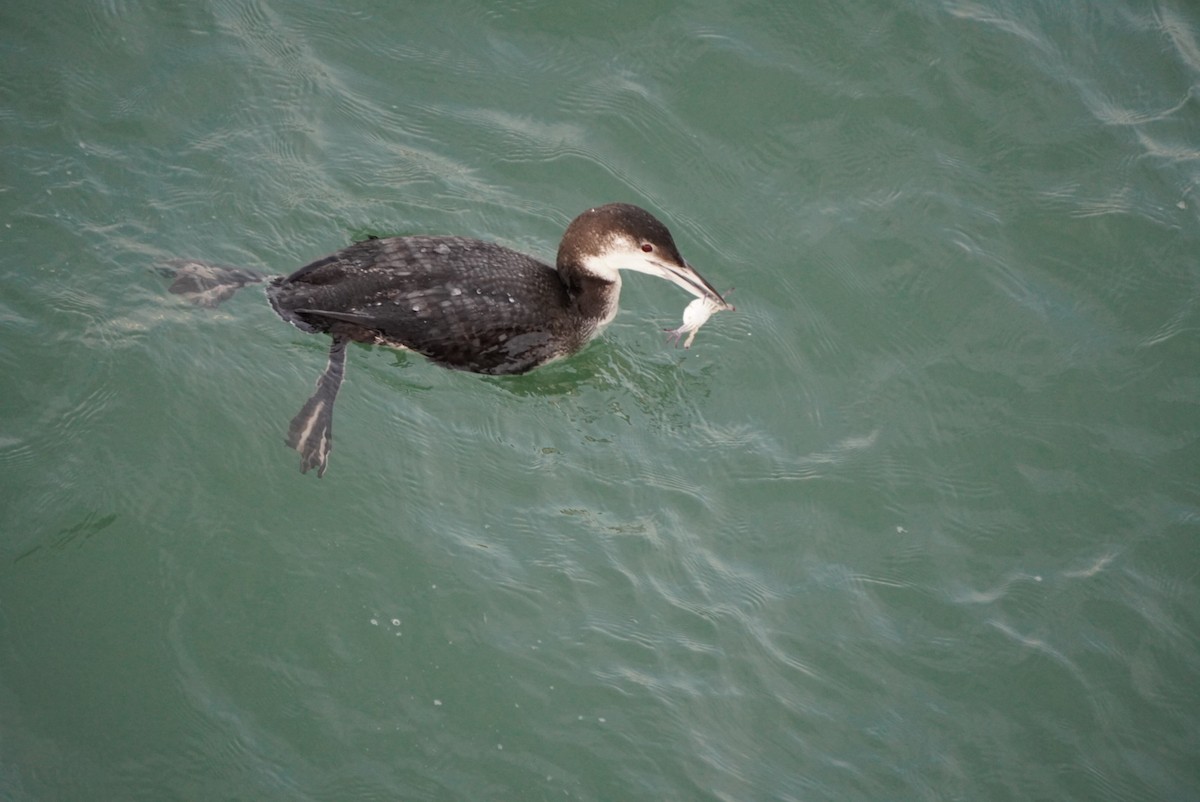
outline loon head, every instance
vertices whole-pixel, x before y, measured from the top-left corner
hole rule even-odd
[[[668,229],[650,213],[634,205],[622,203],[611,203],[587,210],[572,221],[564,233],[557,255],[557,268],[569,285],[578,274],[612,285],[618,292],[620,287],[620,270],[625,269],[651,274],[672,282],[698,298],[707,298],[722,309],[734,309],[680,254]]]

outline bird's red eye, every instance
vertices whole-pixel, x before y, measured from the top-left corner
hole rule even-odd
[[[654,248],[652,244],[648,243],[644,243],[640,246],[642,251],[648,253],[653,252]]]

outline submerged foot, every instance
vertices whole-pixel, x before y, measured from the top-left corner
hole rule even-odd
[[[329,361],[318,381],[314,392],[290,423],[287,444],[301,454],[301,473],[316,468],[319,478],[325,473],[332,444],[332,416],[334,404],[344,375],[346,338],[335,334],[329,353]]]
[[[265,278],[256,272],[240,268],[184,259],[172,259],[157,268],[160,274],[173,280],[168,292],[182,296],[197,306],[214,307],[231,297],[239,289],[248,284],[262,282]]]
[[[301,472],[305,473],[315,467],[320,478],[326,470],[332,443],[332,405],[321,398],[318,393],[308,399],[301,411],[290,421],[287,444],[301,454]]]

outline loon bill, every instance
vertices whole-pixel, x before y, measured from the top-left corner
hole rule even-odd
[[[328,362],[312,395],[291,422],[286,443],[301,454],[301,472],[314,468],[323,476],[331,449],[333,406],[344,375],[347,343],[354,341],[413,350],[448,368],[495,375],[522,373],[578,351],[616,317],[621,286],[620,270],[632,270],[664,278],[696,297],[684,314],[684,326],[671,332],[674,339],[688,332],[687,346],[713,311],[734,309],[680,254],[667,227],[650,213],[632,204],[613,203],[586,210],[569,224],[559,245],[555,266],[491,242],[455,236],[414,236],[364,240],[307,265],[286,276],[267,277],[249,270],[188,260],[173,260],[161,269],[174,280],[169,289],[202,306],[216,306],[247,284],[267,282],[267,297],[278,315],[304,332],[329,334],[332,338]]]

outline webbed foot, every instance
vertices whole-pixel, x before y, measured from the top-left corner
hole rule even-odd
[[[302,410],[290,421],[287,444],[301,454],[301,472],[306,474],[309,469],[316,468],[318,477],[322,477],[327,468],[328,458],[332,445],[332,406],[324,401],[318,393],[307,401]]]
[[[265,281],[264,276],[246,269],[186,259],[172,259],[159,266],[156,270],[165,277],[173,280],[168,292],[180,295],[198,306],[211,308],[230,298],[244,285]]]
[[[345,351],[348,340],[340,335],[334,335],[326,368],[318,380],[315,392],[306,402],[299,413],[290,421],[287,444],[301,454],[301,473],[316,468],[318,477],[322,477],[327,469],[328,457],[332,447],[332,418],[334,403],[344,375]]]

